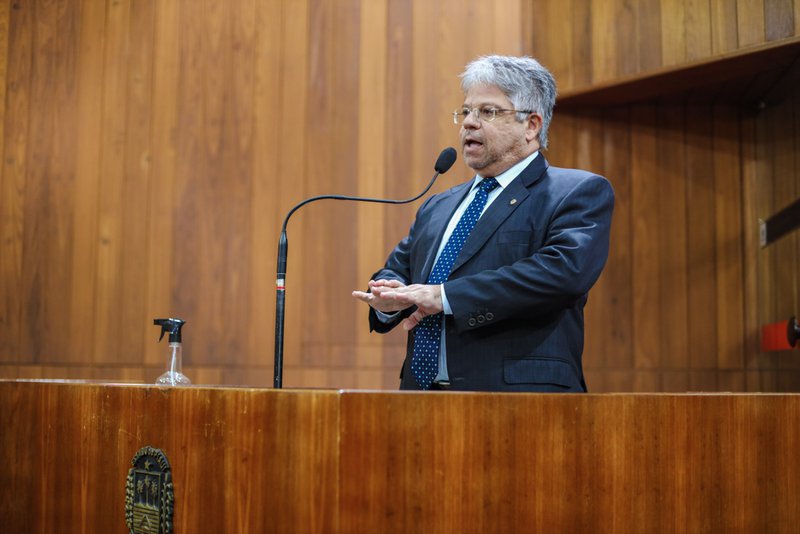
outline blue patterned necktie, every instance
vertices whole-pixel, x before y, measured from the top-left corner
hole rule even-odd
[[[448,240],[427,280],[427,284],[440,284],[448,279],[453,265],[467,238],[477,222],[486,204],[489,192],[496,188],[499,184],[495,178],[485,178],[480,183],[475,196],[461,217]],[[438,364],[440,349],[443,313],[424,317],[415,328],[413,354],[411,364],[411,370],[418,384],[425,390],[429,389],[438,372]]]

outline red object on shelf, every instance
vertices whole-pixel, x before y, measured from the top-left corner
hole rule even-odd
[[[797,337],[797,321],[794,317],[790,319],[762,326],[761,333],[761,351],[780,351],[791,350],[794,348],[800,348],[800,343],[796,343]],[[791,341],[794,341],[794,347],[792,346]]]

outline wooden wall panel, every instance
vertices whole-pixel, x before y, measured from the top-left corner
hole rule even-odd
[[[691,235],[687,218],[687,181],[683,172],[686,166],[686,113],[682,106],[658,106],[656,120],[659,129],[658,150],[656,158],[656,173],[654,177],[657,182],[660,231],[658,253],[660,271],[658,296],[662,325],[668,325],[668,335],[659,334],[659,342],[661,349],[660,368],[669,371],[663,375],[662,389],[668,391],[686,391],[686,370],[689,366],[689,300],[686,244]],[[653,187],[645,181],[641,187]]]
[[[799,37],[797,20],[800,16],[800,3],[786,0],[651,0],[632,2],[601,0],[577,0],[566,4],[560,0],[530,0],[536,14],[531,42],[531,52],[553,71],[562,94],[584,91],[596,85],[602,85],[692,63],[711,60],[732,52]]]
[[[23,210],[22,268],[21,286],[23,305],[20,337],[21,351],[31,354],[35,360],[46,361],[59,351],[70,338],[67,318],[70,310],[73,228],[76,136],[62,134],[63,129],[73,128],[77,118],[75,111],[76,91],[74,80],[77,46],[77,11],[66,6],[64,2],[39,3],[32,21],[30,37],[31,48],[30,95],[31,111],[26,119],[28,123],[24,205]],[[61,293],[62,298],[51,298],[54,293]]]
[[[358,195],[379,198],[386,198],[386,179],[389,148],[385,142],[390,118],[388,103],[388,69],[383,65],[390,46],[384,36],[389,35],[389,5],[379,2],[364,4],[360,33],[359,62],[365,72],[370,72],[371,76],[361,76],[359,82],[359,94],[363,95],[363,107],[372,111],[359,115]],[[370,205],[358,210],[357,233],[357,267],[355,287],[361,287],[374,273],[375,268],[370,266],[379,265],[383,258],[382,252],[386,228],[380,205]],[[352,356],[358,369],[374,368],[376,363],[380,361],[381,349],[380,340],[359,326],[364,324],[356,320],[348,330],[357,341],[358,349]],[[363,317],[363,309],[352,309],[350,317]],[[378,378],[374,383],[382,383],[382,378]]]
[[[753,227],[744,227],[742,219],[744,194],[743,187],[743,165],[741,144],[747,142],[741,137],[739,119],[728,109],[721,107],[714,111],[714,195],[719,201],[715,202],[715,239],[717,318],[716,326],[717,366],[721,369],[741,369],[744,365],[746,338],[742,338],[742,332],[746,332],[745,311],[744,273],[746,257],[744,249],[744,237]]]
[[[738,47],[737,20],[737,0],[711,0],[710,5],[710,16],[713,23],[711,27],[711,37],[712,55],[719,55],[734,50]]]
[[[795,26],[794,24],[795,35],[800,34],[800,16],[796,15],[800,12],[800,0],[794,0],[794,14],[795,12],[794,20]]]
[[[765,0],[764,5],[764,15],[766,39],[770,41],[787,38],[795,35],[795,28],[794,20],[796,15],[792,0]]]
[[[98,203],[102,197],[98,193],[100,186],[101,143],[103,128],[103,86],[101,82],[104,70],[104,23],[106,16],[106,4],[99,2],[88,3],[81,11],[77,77],[77,121],[75,134],[81,149],[76,153],[74,227],[82,230],[74,233],[71,288],[73,297],[70,302],[69,322],[71,354],[83,355],[81,359],[92,362],[96,361],[95,344],[98,326],[85,319],[94,315],[96,290],[98,249],[97,244],[98,220]]]
[[[0,175],[0,244],[2,251],[0,255],[0,362],[31,361],[31,356],[20,351],[21,313],[23,298],[19,290],[22,270],[23,201],[25,186],[25,158],[27,124],[26,120],[30,97],[29,92],[30,69],[29,10],[5,10],[4,14],[7,22],[0,27],[8,27],[7,33],[0,42],[7,43],[3,49],[4,78],[3,89],[5,96],[2,106],[3,111],[2,168]],[[9,50],[15,50],[14,55],[10,54]]]
[[[707,58],[712,55],[712,41],[713,29],[717,23],[712,24],[710,13],[710,4],[708,0],[686,0],[685,7],[685,15],[683,23],[686,37],[685,40],[686,45],[685,58],[689,62]],[[673,31],[677,28],[673,27],[666,30]]]
[[[141,362],[146,342],[139,329],[126,327],[138,324],[148,311],[145,288],[148,280],[147,258],[158,250],[148,249],[148,227],[142,223],[142,207],[147,206],[150,198],[150,189],[158,187],[158,177],[153,175],[150,163],[152,144],[152,115],[150,111],[153,105],[153,65],[154,25],[157,2],[144,2],[131,9],[128,26],[131,37],[127,56],[125,85],[129,88],[126,104],[124,158],[122,171],[123,181],[121,196],[124,206],[120,214],[122,247],[119,256],[119,289],[117,295],[117,311],[111,310],[112,315],[117,317],[117,326],[112,323],[108,354],[114,354],[113,346],[118,343],[121,349],[118,358],[129,365]],[[95,361],[106,363],[101,351]]]
[[[634,338],[634,369],[650,369],[658,367],[661,359],[660,345],[658,341],[663,323],[660,311],[659,298],[660,263],[652,260],[657,256],[661,235],[670,230],[659,225],[659,199],[658,190],[650,180],[642,180],[641,176],[654,176],[656,172],[656,158],[658,150],[655,108],[651,106],[638,106],[632,109],[631,124],[632,133],[631,153],[638,156],[629,160],[633,176],[631,184],[632,277],[631,281],[633,301],[632,310],[632,330]]]
[[[94,339],[94,359],[100,364],[108,364],[121,356],[119,348],[129,339],[126,326],[121,321],[123,312],[121,294],[124,283],[122,255],[124,248],[126,212],[129,208],[124,192],[126,184],[124,169],[126,155],[128,107],[133,104],[129,99],[127,70],[126,66],[129,56],[131,12],[131,1],[124,1],[107,6],[103,48],[103,71],[100,79],[103,90],[100,112],[102,137],[98,140],[100,153],[99,170],[101,178],[97,183],[97,199],[94,208],[97,218],[96,234],[89,237],[95,241],[95,295],[92,331]],[[131,306],[135,307],[135,303],[125,303],[126,308]],[[65,132],[70,125],[64,125]],[[81,357],[77,354],[70,356]]]
[[[238,0],[231,2],[48,2],[0,2],[0,118],[0,376],[153,380],[162,370],[165,345],[157,345],[153,317],[175,314],[188,320],[185,339],[187,373],[198,383],[269,384],[272,378],[275,249],[281,223],[289,208],[307,196],[333,193],[409,198],[426,185],[439,150],[458,141],[448,113],[461,102],[457,75],[468,60],[483,53],[532,53],[552,68],[563,94],[797,36],[799,2],[715,0],[580,1],[528,0],[441,2]],[[790,389],[800,382],[793,355],[758,355],[756,326],[797,310],[797,237],[762,252],[753,245],[754,220],[776,210],[782,198],[799,194],[797,97],[756,117],[700,103],[662,103],[570,114],[557,110],[548,157],[555,165],[584,167],[609,176],[618,196],[609,264],[588,302],[586,365],[592,390]],[[302,209],[289,224],[285,385],[395,388],[405,345],[404,331],[379,336],[366,333],[366,308],[350,298],[405,234],[419,204],[391,207],[321,202]],[[460,162],[434,187],[437,192],[467,179],[470,171]],[[786,277],[791,290],[782,292],[772,283]]]
[[[570,37],[580,35],[592,30],[586,26],[590,21],[589,17],[580,15],[580,8],[587,5],[582,2],[563,2],[558,5],[553,2],[543,2],[536,4],[528,1],[525,16],[525,20],[538,21],[524,26],[527,32],[526,41],[530,43],[533,50],[540,56],[548,58],[547,67],[553,72],[557,71],[563,73],[564,79],[558,80],[559,86],[563,84],[572,85],[579,82],[572,81],[571,77],[574,72],[584,72],[591,64],[591,59],[587,57],[580,57],[579,43]],[[581,24],[585,25],[579,30],[573,30],[573,24]],[[550,22],[546,25],[539,23],[539,19]],[[575,68],[577,63],[581,64],[581,68]]]
[[[520,54],[524,49],[522,12],[532,10],[529,1],[441,2],[238,0],[231,2],[79,2],[34,0],[0,4],[1,148],[4,153],[0,186],[0,376],[71,376],[84,378],[154,380],[163,365],[165,348],[151,319],[168,314],[185,318],[185,365],[195,382],[272,383],[275,251],[281,222],[291,207],[308,196],[335,193],[409,198],[426,185],[439,150],[458,141],[448,115],[461,101],[458,74],[468,60],[485,53]],[[418,204],[398,208],[325,202],[305,207],[289,224],[285,382],[286,386],[394,387],[405,338],[401,331],[386,337],[367,334],[365,306],[352,300],[349,292],[364,285],[408,228]],[[460,162],[435,187],[439,192],[470,177]]]
[[[634,234],[632,226],[632,171],[627,159],[631,149],[631,131],[628,126],[630,111],[624,108],[607,112],[601,129],[603,133],[603,159],[606,172],[614,177],[615,209],[612,221],[611,248],[607,269],[596,286],[604,300],[595,307],[596,295],[592,295],[592,306],[590,313],[598,313],[602,310],[608,321],[607,327],[596,329],[602,332],[602,347],[597,350],[603,355],[605,366],[611,369],[632,369],[634,365],[634,351],[632,286],[628,283],[632,278],[633,260],[634,255],[632,245]],[[620,387],[609,384],[606,390],[614,390]],[[594,164],[588,163],[586,168],[591,168]]]
[[[181,20],[178,2],[156,2],[153,33],[152,92],[159,98],[153,98],[151,111],[152,142],[148,159],[152,178],[147,201],[148,213],[145,223],[147,234],[147,262],[140,265],[147,270],[146,286],[142,290],[146,297],[145,322],[138,327],[132,327],[142,340],[144,358],[142,363],[149,366],[164,365],[163,348],[154,344],[152,321],[146,319],[178,313],[171,311],[173,251],[176,247],[174,239],[176,225],[173,208],[177,192],[175,182],[178,158],[178,92],[181,64],[178,43],[181,33]]]
[[[797,351],[758,353],[759,327],[798,314],[798,237],[792,233],[764,250],[756,245],[758,219],[765,219],[798,197],[798,100],[796,96],[756,114],[730,106],[697,103],[640,105],[601,112],[602,134],[598,134],[598,111],[560,115],[553,125],[553,145],[547,156],[553,165],[584,166],[609,177],[616,189],[617,199],[610,257],[605,271],[589,297],[584,363],[589,385],[595,392],[650,387],[663,391],[766,390],[794,391],[799,387]],[[625,338],[614,335],[620,328],[632,338],[633,360],[624,359],[628,345]],[[604,135],[607,140],[603,154],[594,145]]]
[[[684,178],[686,182],[687,230],[686,239],[687,255],[687,281],[688,303],[691,316],[688,331],[689,365],[691,369],[714,369],[716,365],[716,325],[717,321],[715,273],[716,258],[715,253],[715,222],[714,173],[713,162],[714,152],[712,118],[713,109],[708,106],[689,106],[685,111],[691,122],[686,140],[687,154]]]
[[[668,67],[684,63],[686,59],[686,34],[684,30],[684,22],[686,14],[686,2],[683,0],[664,0],[661,5],[660,22],[660,34],[662,42],[662,55],[661,62],[658,66]]]
[[[630,48],[638,51],[638,61],[634,68],[628,73],[641,72],[646,72],[657,68],[661,65],[662,49],[660,18],[662,7],[659,0],[644,0],[635,3],[636,18],[633,24],[634,28],[635,40],[628,43]],[[627,56],[627,51],[622,53]]]
[[[764,4],[766,0],[737,0],[737,23],[740,47],[749,46],[761,43],[765,40]]]

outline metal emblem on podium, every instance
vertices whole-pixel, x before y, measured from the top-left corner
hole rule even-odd
[[[170,466],[166,456],[161,450],[147,446],[139,450],[131,461],[133,467],[129,470],[126,486],[126,521],[130,534],[173,534],[173,524],[174,497]]]

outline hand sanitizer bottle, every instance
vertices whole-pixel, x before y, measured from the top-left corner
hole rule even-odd
[[[168,318],[166,319],[154,319],[154,325],[161,326],[161,333],[159,341],[163,339],[165,333],[169,332],[169,346],[166,363],[167,365],[167,371],[156,379],[156,385],[164,385],[175,386],[190,385],[191,381],[182,373],[182,356],[181,329],[185,322],[184,320],[176,318]]]

